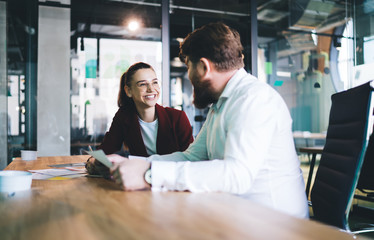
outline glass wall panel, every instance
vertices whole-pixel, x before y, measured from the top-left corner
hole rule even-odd
[[[348,81],[352,76],[349,72],[354,66],[347,66],[347,60],[352,58],[352,49],[348,49],[349,40],[352,44],[353,34],[349,31],[344,32],[338,29],[345,29],[352,17],[351,11],[352,7],[347,1],[292,0],[290,1],[259,1],[258,12],[259,44],[259,79],[266,81],[282,95],[289,109],[293,120],[293,128],[296,146],[304,146],[323,145],[328,122],[331,103],[330,96],[336,92],[344,90],[349,86]],[[339,49],[338,42],[343,43],[348,47],[343,50]],[[340,66],[344,61],[346,64],[344,70]]]
[[[71,56],[72,81],[71,102],[71,154],[81,154],[83,149],[88,149],[88,145],[94,148],[100,144],[105,133],[109,128],[115,114],[118,109],[117,100],[121,75],[134,63],[141,61],[151,64],[154,68],[159,79],[163,82],[161,68],[162,61],[161,30],[161,1],[101,1],[93,3],[85,1],[75,0],[72,4],[72,20],[71,25],[73,34],[71,38],[72,47]],[[159,100],[161,105],[162,95]]]
[[[7,117],[0,120],[0,131],[7,134],[6,138],[0,138],[7,141],[0,144],[1,148],[7,146],[6,151],[1,151],[2,156],[7,156],[6,163],[10,163],[13,157],[20,156],[20,150],[25,147],[26,99],[26,81],[29,81],[26,77],[27,56],[31,56],[27,52],[27,37],[36,34],[36,29],[30,26],[27,21],[27,12],[26,1],[18,0],[1,2],[2,6],[0,10],[3,21],[6,25],[1,25],[0,41],[1,49],[0,58],[5,60],[0,60],[1,69],[0,73],[2,77],[0,81],[5,81],[6,91],[6,99],[0,100],[0,105],[5,104],[5,112]],[[4,163],[4,158],[0,160]],[[32,6],[32,1],[29,2]]]
[[[374,48],[374,2],[369,0],[364,0],[360,1],[356,0],[355,10],[354,27],[355,33],[356,35],[354,48],[355,52],[355,65],[353,75],[354,76],[352,85],[355,86],[366,82],[374,79],[372,71],[374,67],[374,54],[373,56]]]
[[[178,57],[179,51],[179,44],[190,32],[208,23],[221,21],[227,24],[231,27],[239,31],[244,49],[246,70],[251,69],[251,63],[250,18],[250,5],[249,1],[233,1],[213,0],[189,1],[173,0],[170,6],[170,46],[171,80],[171,106],[185,111],[193,127],[193,136],[197,135],[205,119],[207,113],[207,109],[201,110],[195,108],[192,102],[193,98],[192,90],[192,86],[186,74],[187,70],[185,64],[180,61]]]
[[[0,1],[0,171],[7,166],[8,159],[7,158],[7,153],[8,125],[7,127],[8,122],[7,103],[8,89],[6,75],[6,59],[7,54],[6,53],[6,28],[7,30],[6,21],[6,3]]]
[[[109,129],[113,117],[118,109],[117,102],[117,97],[119,89],[120,77],[128,68],[131,64],[141,61],[151,64],[154,68],[159,79],[162,81],[161,66],[162,62],[161,49],[161,41],[131,40],[103,38],[105,39],[87,38],[77,38],[78,51],[76,55],[72,60],[72,94],[71,98],[72,114],[72,154],[80,154],[82,149],[87,148],[89,144],[92,147],[99,145],[106,131]],[[161,96],[158,103],[161,104]]]

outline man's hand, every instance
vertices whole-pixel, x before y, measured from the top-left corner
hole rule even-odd
[[[108,167],[107,167],[92,157],[90,157],[87,161],[85,167],[90,175],[102,175],[104,178],[109,179],[110,179],[110,173]]]
[[[144,175],[146,171],[150,168],[151,164],[143,159],[134,159],[130,160],[127,158],[114,154],[107,156],[110,161],[114,163],[113,167],[110,169],[113,179],[116,183],[121,185],[125,191],[142,190],[150,189],[152,187],[147,183],[145,182]]]

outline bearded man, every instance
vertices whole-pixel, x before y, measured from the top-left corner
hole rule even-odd
[[[150,189],[159,190],[202,192],[210,192],[215,191],[232,193],[297,217],[308,218],[308,209],[303,178],[293,141],[292,130],[292,121],[287,107],[280,95],[272,87],[245,72],[242,54],[243,49],[238,32],[222,23],[213,23],[204,26],[189,34],[180,45],[180,57],[188,67],[188,76],[194,88],[194,103],[196,107],[201,108],[210,107],[206,120],[195,141],[183,152],[177,152],[166,155],[153,155],[147,158],[134,157],[130,160],[116,155],[109,155],[110,160],[117,163],[112,169],[113,179],[126,190]]]

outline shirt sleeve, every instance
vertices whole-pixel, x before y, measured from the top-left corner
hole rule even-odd
[[[155,180],[155,189],[177,190],[181,191],[188,190],[194,192],[219,191],[228,192],[236,194],[242,194],[248,191],[251,187],[260,169],[266,169],[265,160],[277,123],[277,115],[278,109],[277,102],[282,99],[272,99],[271,91],[266,91],[254,96],[247,95],[236,98],[234,102],[225,102],[231,106],[223,114],[219,127],[210,125],[218,122],[207,120],[201,132],[193,144],[183,153],[172,154],[165,157],[159,157],[153,159],[161,162],[152,162],[152,181]],[[210,130],[220,128],[226,132],[226,138],[224,142],[224,159],[215,159],[208,161],[201,161],[209,158],[202,148],[207,148],[206,137],[208,126]],[[180,160],[189,162],[174,162]]]
[[[182,161],[200,161],[203,159],[208,159],[207,149],[206,144],[206,128],[205,123],[196,138],[189,146],[184,152],[175,152],[170,154],[162,155],[158,155],[156,154],[149,157],[148,160],[152,162],[161,161],[177,161],[175,162]]]

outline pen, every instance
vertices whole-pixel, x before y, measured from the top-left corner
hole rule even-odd
[[[89,145],[88,147],[90,151],[93,151],[92,147]]]

